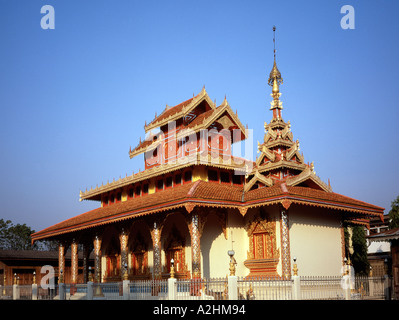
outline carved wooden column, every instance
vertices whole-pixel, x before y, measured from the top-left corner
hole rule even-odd
[[[65,244],[62,242],[59,243],[58,252],[58,259],[59,277],[59,283],[64,283],[65,275]]]
[[[101,282],[101,238],[98,236],[97,235],[94,239],[93,243],[94,247],[94,257],[95,261],[94,262],[95,266],[94,277],[94,281],[97,282]]]
[[[153,244],[153,270],[154,278],[156,279],[160,279],[161,277],[161,226],[159,222],[155,221],[154,221],[152,226],[151,233],[152,240]]]
[[[203,220],[196,211],[192,212],[189,223],[189,228],[191,239],[192,261],[192,274],[193,278],[201,277],[201,259],[200,242],[201,232],[202,234]]]
[[[78,280],[78,243],[74,240],[72,241],[71,248],[71,283],[76,284]]]
[[[123,228],[122,231],[120,235],[121,257],[121,276],[122,280],[127,280],[128,270],[128,235]]]
[[[282,260],[282,273],[283,277],[288,278],[290,278],[291,274],[290,265],[290,250],[289,233],[288,212],[287,210],[283,209],[281,209],[280,223],[281,227],[281,244],[282,250],[281,254]]]

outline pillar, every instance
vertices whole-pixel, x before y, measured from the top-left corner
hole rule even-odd
[[[191,217],[190,230],[191,239],[192,259],[192,274],[193,278],[196,278],[201,277],[201,263],[200,240],[200,223],[198,213],[194,212]]]
[[[71,282],[72,284],[76,284],[78,280],[78,243],[74,240],[73,239],[71,246]]]
[[[65,272],[65,247],[64,243],[60,242],[59,244],[58,253],[58,258],[59,276],[59,283],[63,283],[64,282]]]
[[[280,225],[281,223],[281,244],[282,250],[281,254],[282,262],[282,273],[283,277],[288,279],[291,275],[290,266],[290,252],[289,231],[288,214],[286,210],[282,209],[281,212]]]
[[[101,238],[98,236],[96,236],[93,242],[94,248],[94,257],[95,261],[94,262],[95,266],[94,277],[94,281],[97,282],[101,282]]]
[[[122,228],[122,232],[120,235],[121,255],[121,276],[122,280],[128,280],[128,234]]]
[[[160,279],[161,277],[161,235],[160,224],[156,222],[154,222],[151,231],[151,235],[153,243],[153,270],[154,278],[156,279]]]

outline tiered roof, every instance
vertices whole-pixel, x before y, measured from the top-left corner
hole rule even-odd
[[[215,103],[211,101],[204,86],[200,93],[192,98],[185,101],[173,107],[166,107],[164,111],[153,119],[149,124],[144,126],[146,133],[154,129],[166,127],[171,123],[181,120],[183,126],[176,128],[176,140],[186,136],[188,131],[191,133],[209,129],[213,124],[217,123],[222,128],[230,130],[237,129],[241,130],[241,136],[239,140],[247,138],[247,134],[245,128],[239,119],[236,113],[233,112],[226,98],[221,105],[217,107]],[[162,139],[161,134],[151,135],[150,133],[144,141],[140,141],[137,146],[129,151],[130,158],[147,151],[154,149],[161,143]],[[195,111],[202,102],[205,106],[205,111]]]
[[[59,223],[34,234],[32,238],[36,240],[82,230],[89,228],[147,215],[184,208],[189,211],[196,207],[211,207],[237,209],[244,215],[249,208],[278,204],[288,207],[293,204],[319,207],[347,212],[348,217],[359,216],[366,218],[383,214],[384,209],[373,205],[332,192],[327,192],[307,187],[300,187],[288,186],[284,183],[266,188],[260,188],[246,192],[242,186],[235,186],[213,183],[200,180],[186,184],[157,193],[132,199],[109,206],[95,209]]]

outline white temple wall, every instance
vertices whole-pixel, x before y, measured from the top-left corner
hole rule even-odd
[[[230,259],[226,251],[233,249],[235,253],[234,257],[237,263],[236,268],[236,276],[245,276],[249,274],[249,269],[245,267],[244,262],[247,258],[247,253],[249,246],[249,241],[245,227],[245,220],[240,213],[236,210],[231,210],[229,213],[227,223],[227,227],[228,243],[227,250],[225,250],[224,255],[226,258],[227,264],[227,269],[228,271]],[[229,271],[227,274],[229,275]]]
[[[289,210],[290,253],[292,265],[292,259],[296,257],[300,276],[337,276],[341,275],[342,257],[342,246],[341,237],[340,216],[336,213],[332,213],[325,209],[305,206],[291,206]]]

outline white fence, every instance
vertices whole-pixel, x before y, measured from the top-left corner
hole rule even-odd
[[[293,300],[292,291],[293,281],[276,277],[254,277],[248,278],[244,277],[238,279],[238,299],[243,300]]]
[[[157,280],[125,281],[114,283],[98,283],[89,282],[85,284],[61,284],[52,289],[42,288],[37,285],[24,285],[0,286],[0,300],[54,300],[58,299],[65,300],[95,300],[99,299],[108,300],[291,300],[295,299],[304,300],[342,300],[357,299],[368,300],[397,298],[392,296],[392,279],[387,277],[311,277],[297,276],[290,279],[255,277],[234,277],[203,279],[171,279]]]
[[[138,281],[134,281],[129,283],[129,298],[132,300],[168,300],[168,289],[167,280],[140,280]]]

